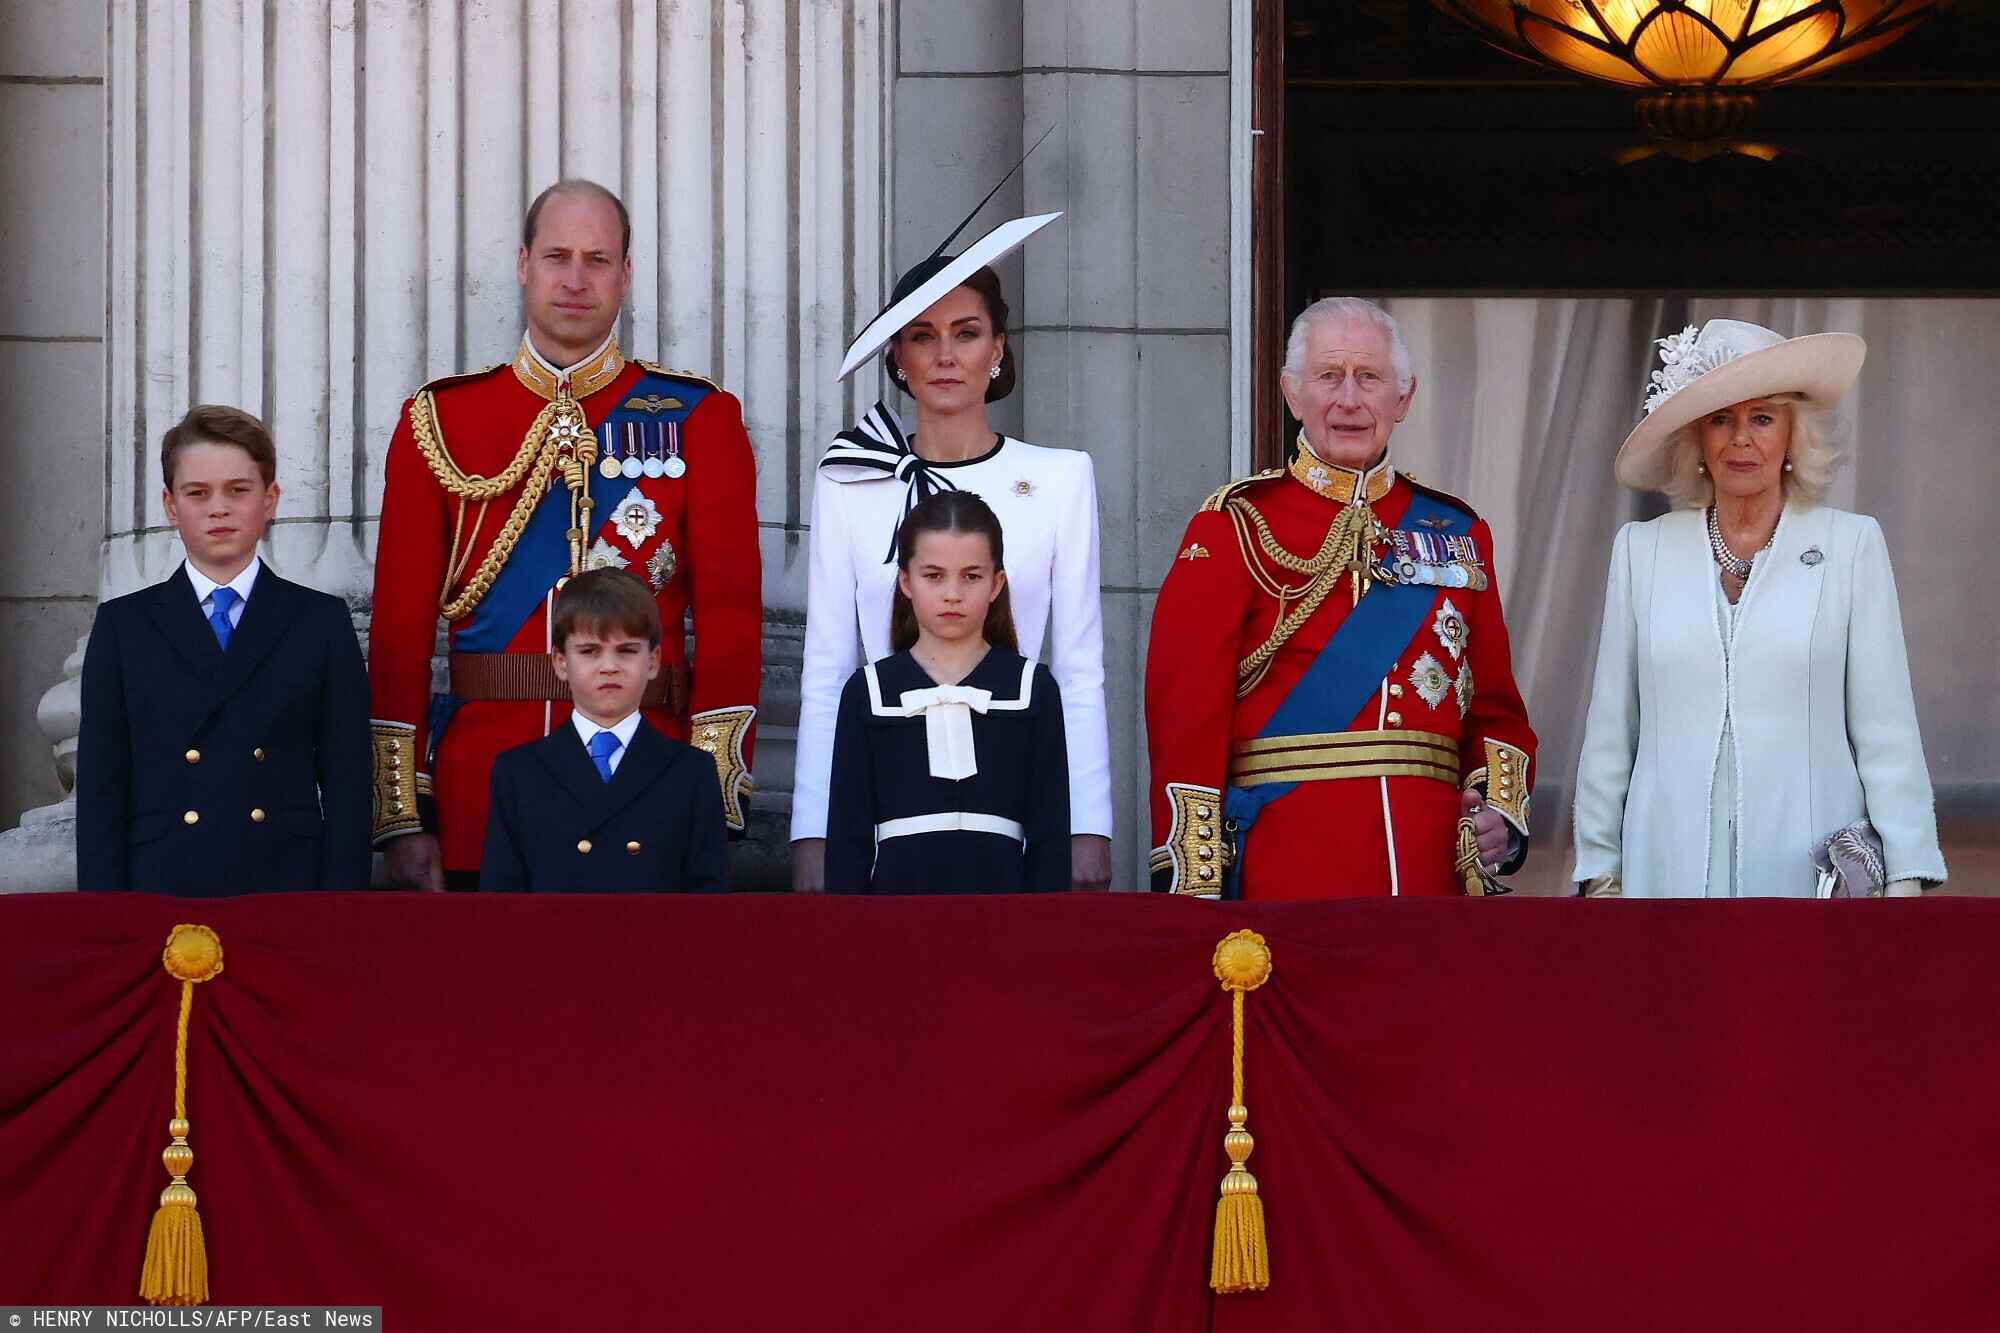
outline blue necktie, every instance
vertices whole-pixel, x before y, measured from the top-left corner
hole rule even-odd
[[[621,743],[615,733],[608,731],[600,731],[589,741],[588,748],[600,776],[607,784],[612,778],[611,758],[621,747]]]
[[[211,594],[212,610],[207,618],[220,648],[227,651],[233,628],[228,613],[239,599],[239,595],[229,586],[218,586]]]

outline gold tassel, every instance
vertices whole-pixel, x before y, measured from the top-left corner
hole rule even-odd
[[[1267,1289],[1270,1281],[1265,1221],[1257,1183],[1245,1165],[1255,1143],[1246,1126],[1248,1112],[1244,1102],[1244,994],[1266,983],[1273,969],[1270,949],[1262,936],[1247,929],[1234,932],[1219,942],[1213,957],[1213,971],[1232,1001],[1232,1103],[1226,1112],[1230,1127],[1224,1137],[1224,1148],[1231,1165],[1221,1184],[1216,1214],[1210,1285],[1214,1291],[1226,1294]]]
[[[194,984],[209,980],[223,970],[222,949],[217,934],[207,926],[182,924],[170,931],[162,959],[167,972],[181,982],[175,1053],[175,1104],[169,1132],[173,1139],[161,1156],[171,1181],[162,1194],[150,1228],[139,1288],[141,1298],[153,1305],[191,1306],[206,1303],[209,1298],[207,1257],[195,1193],[185,1180],[195,1156],[186,1139],[190,1128],[186,1113],[187,1042]]]

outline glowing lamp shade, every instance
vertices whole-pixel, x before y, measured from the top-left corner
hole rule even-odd
[[[1592,79],[1640,89],[1747,89],[1799,79],[1861,59],[1899,39],[1938,7],[1939,0],[1432,0],[1438,7],[1462,20],[1505,49]]]

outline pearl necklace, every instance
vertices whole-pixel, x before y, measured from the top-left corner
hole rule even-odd
[[[1707,533],[1715,561],[1723,571],[1741,580],[1746,580],[1750,574],[1755,556],[1748,559],[1739,558],[1729,549],[1722,536],[1715,506],[1710,506],[1707,511]],[[1775,539],[1775,525],[1773,531],[1759,552],[1770,549]]]

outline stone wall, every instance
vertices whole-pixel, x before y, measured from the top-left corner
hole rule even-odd
[[[89,624],[97,590],[97,547],[103,531],[104,426],[103,385],[104,12],[99,6],[30,0],[0,2],[0,224],[0,361],[0,433],[10,476],[0,491],[0,711],[0,827],[11,826],[24,810],[59,801],[65,793],[50,746],[69,731],[59,709],[38,721],[40,703]]]

